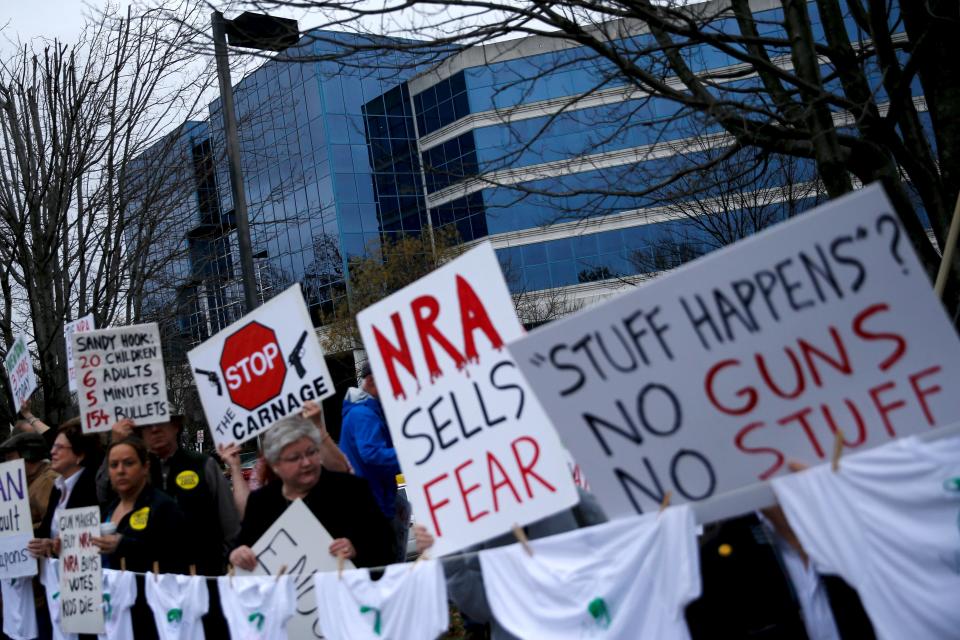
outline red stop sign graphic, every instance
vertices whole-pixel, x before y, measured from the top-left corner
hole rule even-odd
[[[236,405],[251,411],[279,395],[282,390],[287,369],[274,331],[254,320],[241,328],[225,340],[220,361],[220,367],[225,380],[230,398]]]

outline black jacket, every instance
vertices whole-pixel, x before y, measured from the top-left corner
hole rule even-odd
[[[106,556],[104,566],[117,569],[121,566],[120,559],[125,557],[127,570],[145,573],[152,570],[154,561],[159,562],[159,570],[163,573],[187,573],[190,564],[195,564],[196,557],[195,542],[191,534],[195,529],[194,525],[187,523],[181,510],[171,497],[147,484],[139,495],[131,512],[125,515],[117,524],[117,533],[123,535],[118,548],[113,554]],[[119,503],[118,499],[102,511],[103,521],[107,521]]]
[[[97,496],[96,485],[96,469],[85,468],[80,471],[80,475],[66,503],[66,508],[74,508],[96,506],[100,506]],[[60,501],[61,492],[55,485],[51,491],[46,512],[36,534],[38,538],[49,538],[55,509]]]
[[[323,470],[317,483],[304,500],[305,504],[334,539],[348,538],[357,552],[352,561],[356,566],[365,567],[386,565],[395,562],[393,532],[390,524],[383,515],[375,501],[365,480],[352,475]],[[258,540],[283,513],[291,503],[282,495],[282,481],[276,480],[250,494],[247,504],[238,543],[252,547]]]
[[[700,553],[702,584],[702,597],[687,607],[686,615],[692,639],[739,638],[782,640],[806,640],[807,636],[799,604],[787,573],[769,535],[756,517],[750,515],[722,522],[709,528],[701,538]],[[839,578],[832,576],[821,576],[840,636],[845,639],[868,640],[875,638],[872,626],[855,591]]]

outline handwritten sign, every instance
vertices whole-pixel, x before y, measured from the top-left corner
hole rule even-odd
[[[102,588],[103,584],[101,558],[98,548],[93,545],[92,538],[99,535],[100,521],[99,510],[96,506],[63,510],[58,521],[61,541],[60,586],[61,630],[67,633],[104,633],[104,621],[102,603]]]
[[[837,433],[843,431],[843,448],[861,450],[959,420],[960,406],[953,393],[960,387],[960,344],[882,189],[872,186],[712,254],[640,288],[564,320],[544,326],[509,347],[611,517],[656,509],[667,490],[676,502],[699,501],[754,484],[785,471],[788,458],[816,464],[830,459]]]
[[[73,350],[76,361],[75,377],[79,392],[82,426],[85,433],[108,431],[115,422],[124,418],[133,419],[139,426],[169,421],[169,412],[159,330],[156,322],[124,327],[77,332],[72,335]]]
[[[216,444],[240,443],[255,437],[285,416],[297,413],[305,402],[311,400],[318,402],[336,393],[299,285],[296,284],[189,352],[188,356],[208,423]]]
[[[37,563],[27,550],[27,545],[33,534],[28,492],[28,486],[23,460],[18,459],[12,461],[0,463],[0,579],[37,575],[38,568]]]
[[[294,577],[297,596],[296,614],[287,627],[291,638],[323,638],[314,591],[313,574],[319,571],[337,571],[337,560],[327,552],[333,538],[303,502],[298,499],[293,502],[256,543],[252,548],[257,557],[258,567],[250,573],[238,568],[237,575],[275,575],[285,565],[286,573]],[[353,569],[353,563],[346,559],[343,567]]]
[[[68,371],[68,381],[70,392],[77,392],[77,386],[75,378],[75,367],[73,355],[73,349],[72,334],[79,332],[90,331],[95,329],[93,314],[89,314],[74,321],[64,324],[64,332],[66,347],[66,355]]]
[[[15,408],[19,409],[38,387],[38,385],[26,340],[23,335],[18,335],[6,355],[4,361],[6,372],[9,380]]]
[[[514,524],[524,525],[574,505],[579,500],[559,438],[504,345],[524,333],[492,247],[485,243],[357,315],[358,323],[407,485],[407,494],[419,519],[435,536],[434,552],[440,556],[509,531]]]

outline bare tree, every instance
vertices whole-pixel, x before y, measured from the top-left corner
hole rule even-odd
[[[20,331],[32,337],[46,419],[53,424],[72,412],[66,376],[63,323],[92,312],[98,327],[135,322],[144,315],[143,303],[170,261],[183,260],[183,254],[175,250],[160,259],[148,258],[167,238],[174,220],[195,187],[193,175],[186,176],[176,163],[155,162],[146,173],[136,173],[134,160],[153,146],[152,158],[168,158],[174,154],[155,145],[177,145],[178,137],[161,135],[195,113],[209,76],[182,44],[190,32],[181,25],[192,20],[196,10],[184,3],[178,12],[183,22],[168,22],[156,11],[120,14],[110,9],[100,20],[88,24],[77,44],[67,45],[59,42],[23,44],[16,56],[0,65],[0,268],[0,286],[5,292],[0,327],[7,345]]]
[[[601,209],[612,199],[650,195],[685,175],[752,148],[768,157],[777,154],[810,162],[829,197],[836,197],[861,184],[882,179],[926,268],[933,273],[940,260],[921,223],[920,207],[929,220],[936,243],[942,248],[960,185],[960,42],[954,35],[960,20],[960,8],[955,1],[893,2],[878,0],[782,0],[778,3],[743,0],[716,0],[702,3],[644,0],[566,0],[562,2],[483,0],[404,0],[377,5],[361,0],[237,0],[235,6],[269,10],[282,6],[311,9],[319,18],[310,26],[356,33],[343,64],[363,64],[363,52],[372,55],[386,48],[441,59],[450,49],[493,43],[482,50],[491,63],[523,44],[508,37],[540,36],[543,50],[558,55],[533,57],[515,80],[504,79],[486,114],[498,114],[518,132],[504,155],[465,170],[461,166],[449,176],[459,181],[513,189],[517,199],[551,196],[558,207],[574,202],[565,215],[582,215],[590,203]],[[610,179],[602,185],[584,183],[572,177],[548,185],[516,169],[530,150],[550,149],[550,134],[566,123],[590,118],[595,123],[581,148],[556,149],[579,159],[580,171],[600,166],[591,150],[624,140],[640,126],[648,131],[634,159],[606,169]],[[644,182],[633,172],[639,163],[676,142],[677,122],[685,122],[690,135],[709,135],[724,153],[714,159],[694,159],[694,165]],[[532,95],[537,84],[571,68],[590,69],[591,84],[577,87],[543,118],[519,121],[509,107]],[[953,285],[947,300],[956,305],[960,256],[952,263]],[[319,30],[308,35],[344,47],[343,39]],[[606,101],[604,110],[588,107]]]

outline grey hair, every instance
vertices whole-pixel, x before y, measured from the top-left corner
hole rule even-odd
[[[263,453],[266,460],[269,464],[276,464],[284,448],[304,437],[308,438],[318,446],[322,443],[319,431],[312,421],[303,417],[299,414],[294,414],[277,421],[263,436]]]

